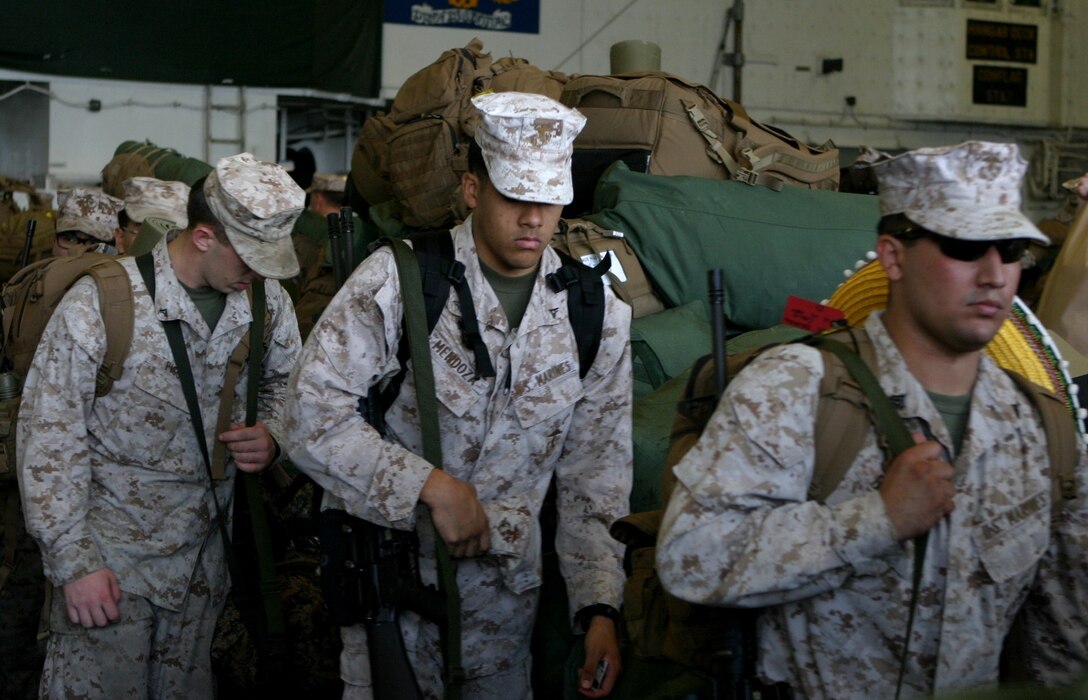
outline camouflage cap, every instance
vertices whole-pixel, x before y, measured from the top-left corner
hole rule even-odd
[[[165,181],[148,177],[133,177],[125,180],[123,184],[125,205],[124,209],[130,220],[140,224],[149,216],[169,220],[181,229],[187,226],[187,207],[190,187],[184,183],[177,181]]]
[[[881,214],[886,215],[901,213],[913,222],[941,235],[964,240],[996,240],[1024,238],[1048,244],[1049,240],[1020,210],[1021,197],[1020,188],[1027,165],[1020,155],[1016,144],[970,141],[954,146],[918,149],[872,164],[878,180]]]
[[[309,192],[320,191],[336,192],[341,193],[345,192],[347,176],[330,173],[320,172],[315,172],[312,179],[311,186],[305,191]]]
[[[266,278],[285,279],[296,275],[300,270],[291,237],[291,231],[304,206],[305,194],[281,166],[274,163],[258,161],[248,152],[220,159],[205,181],[204,190],[210,210],[225,227],[228,238],[243,261],[254,271]]]
[[[471,99],[480,117],[474,136],[481,149],[491,182],[500,193],[515,200],[561,205],[569,204],[573,198],[571,167],[574,140],[587,121],[581,113],[543,95],[516,92],[485,93]]]
[[[124,208],[124,201],[106,194],[100,190],[85,188],[76,188],[60,194],[60,210],[56,229],[58,233],[68,231],[79,231],[103,242],[113,242],[115,230],[119,225],[117,214]]]

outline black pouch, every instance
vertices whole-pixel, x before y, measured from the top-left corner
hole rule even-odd
[[[332,620],[337,626],[348,626],[365,622],[367,617],[369,583],[367,579],[367,571],[364,565],[366,529],[374,526],[342,510],[328,509],[320,512],[319,521],[321,589]]]

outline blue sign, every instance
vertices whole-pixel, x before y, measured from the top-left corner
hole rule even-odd
[[[539,34],[540,0],[385,0],[385,22],[423,26],[435,26]]]

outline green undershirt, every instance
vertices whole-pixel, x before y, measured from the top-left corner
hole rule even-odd
[[[511,329],[518,327],[530,300],[536,277],[535,273],[513,276],[504,275],[490,268],[481,259],[480,263],[483,274],[493,289],[503,308]]]
[[[952,396],[931,392],[927,393],[943,420],[952,440],[954,453],[959,455],[970,412],[971,394]]]
[[[227,295],[209,286],[199,289],[194,289],[182,284],[183,287],[206,322],[210,330],[214,330],[225,308]]]

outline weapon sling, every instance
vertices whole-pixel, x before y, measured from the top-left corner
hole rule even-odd
[[[279,584],[275,575],[270,535],[267,526],[259,528],[255,518],[266,524],[266,515],[256,475],[243,474],[260,574],[260,590],[265,612],[264,624],[258,635],[266,661],[276,655],[286,655],[286,647],[282,610],[279,598]],[[193,427],[209,479],[208,484],[231,578],[237,590],[242,590],[242,574],[223,511],[215,493],[213,474],[199,401],[196,395],[194,379],[179,320],[163,321],[162,324],[177,368]],[[260,369],[263,364],[263,338],[266,312],[265,291],[263,280],[253,285],[252,306],[253,321],[249,333],[250,339],[246,405],[246,426],[255,425],[260,375]],[[154,302],[156,290],[152,253],[136,257],[136,263],[150,295]]]
[[[388,239],[397,267],[405,309],[404,316],[415,381],[416,394],[423,445],[423,458],[436,468],[442,469],[442,459],[434,378],[424,308],[423,289],[419,266],[410,247],[400,239]],[[446,622],[442,635],[445,693],[446,700],[457,700],[460,696],[460,687],[464,680],[464,671],[461,664],[461,607],[455,567],[445,541],[436,532],[435,550],[439,582],[446,601]]]
[[[872,372],[859,355],[840,342],[818,336],[812,339],[812,344],[835,354],[844,364],[851,375],[858,383],[869,402],[873,420],[879,433],[886,442],[892,459],[916,443],[898,412]],[[928,533],[923,533],[914,538],[914,557],[911,596],[907,623],[896,686],[895,699],[900,698],[914,623],[928,538]]]

